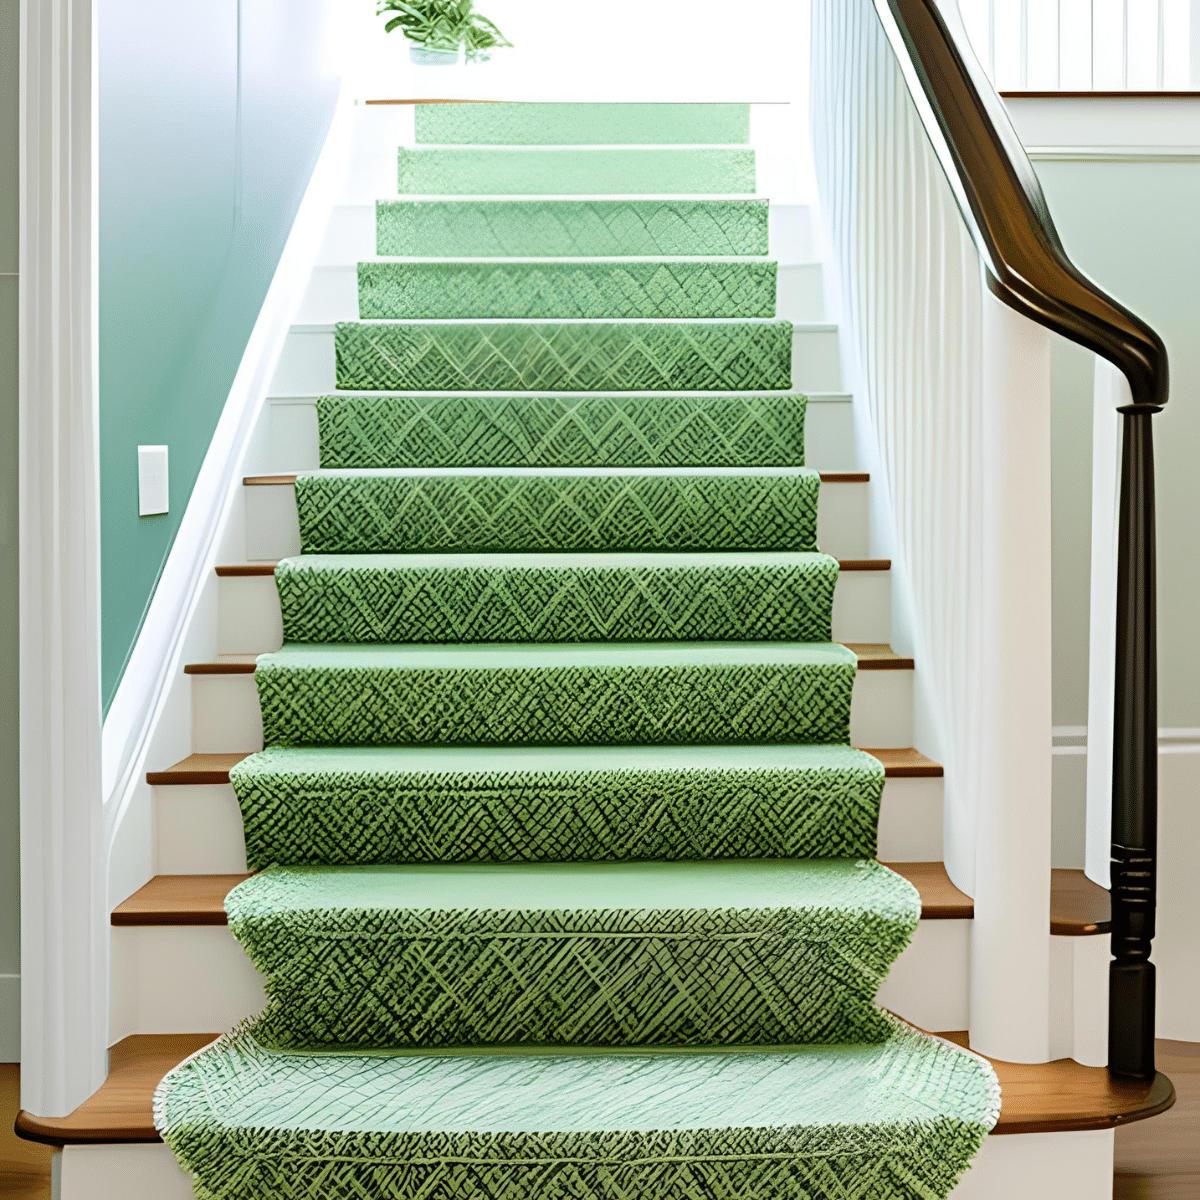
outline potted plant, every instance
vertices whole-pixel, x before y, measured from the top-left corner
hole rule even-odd
[[[410,60],[417,65],[451,65],[457,62],[459,48],[464,49],[466,61],[486,61],[491,49],[511,46],[494,23],[474,10],[474,0],[379,0],[377,15],[393,14],[385,23],[385,33],[399,29],[412,44],[409,48]]]

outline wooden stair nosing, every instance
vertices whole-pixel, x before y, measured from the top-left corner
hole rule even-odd
[[[243,486],[280,486],[291,485],[295,483],[298,473],[280,473],[276,474],[250,475],[243,477]],[[819,474],[821,483],[868,483],[870,479],[868,472],[835,471],[821,471]]]
[[[216,575],[221,578],[236,577],[258,577],[273,576],[278,563],[274,561],[264,561],[233,564],[220,564],[215,567]],[[838,559],[839,569],[845,572],[889,572],[891,568],[891,559]]]
[[[153,786],[228,784],[230,768],[252,752],[233,753],[195,753],[163,770],[147,772],[146,782]],[[893,749],[878,749],[864,748],[864,752],[876,757],[884,764],[886,778],[942,778],[945,769],[913,748]]]
[[[1002,1107],[993,1135],[1079,1131],[1112,1128],[1153,1117],[1171,1107],[1176,1097],[1170,1080],[1161,1073],[1147,1083],[1113,1079],[1105,1068],[1084,1067],[1067,1058],[1048,1063],[1030,1065],[991,1060],[1001,1083]],[[111,1047],[109,1077],[94,1094],[66,1118],[43,1118],[19,1111],[14,1128],[21,1138],[54,1146],[127,1143],[156,1143],[161,1141],[153,1122],[152,1098],[162,1077],[187,1057],[217,1038],[217,1034],[141,1034],[129,1036]],[[949,1032],[936,1035],[965,1046],[966,1032]]]
[[[913,670],[915,666],[914,658],[896,654],[886,643],[841,643],[857,655],[858,670]],[[184,673],[190,675],[241,675],[254,673],[257,656],[252,654],[231,654],[217,657],[213,660],[189,663],[184,666]]]
[[[111,925],[121,927],[162,926],[218,926],[228,924],[224,906],[226,894],[249,874],[227,875],[162,875],[156,876],[111,911]],[[1052,874],[1051,933],[1061,936],[1088,936],[1109,932],[1109,894],[1086,878],[1082,871],[1056,869]],[[922,920],[973,920],[973,901],[953,885],[942,862],[894,862],[885,864],[915,886],[922,897]]]

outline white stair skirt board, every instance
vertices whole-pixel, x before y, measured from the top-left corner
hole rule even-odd
[[[951,1195],[953,1200],[1069,1200],[1112,1200],[1114,1130],[1090,1130],[1086,1131],[994,1136],[987,1138],[978,1156]]]
[[[301,553],[299,526],[293,484],[248,485],[245,491],[246,561],[274,561]],[[820,490],[817,530],[817,540],[821,550],[838,558],[853,559],[866,558],[869,554],[868,483],[824,483]]]
[[[248,752],[262,748],[262,724],[257,692],[252,674],[192,675],[192,747],[197,753]],[[901,748],[913,745],[913,699],[912,672],[907,670],[869,670],[859,672],[854,689],[851,707],[851,742],[855,745],[883,748]]]
[[[200,1033],[229,1030],[241,1020],[262,1010],[266,1002],[262,979],[226,926],[146,926],[111,928],[111,977],[110,1044],[134,1033]]]
[[[191,1179],[179,1166],[167,1146],[158,1144],[99,1145],[75,1145],[65,1147],[61,1153],[58,1190],[52,1200],[195,1200]]]
[[[111,1042],[134,1033],[203,1032],[226,1030],[262,1010],[266,1002],[261,979],[226,926],[140,926],[113,928]],[[909,947],[901,954],[879,994],[878,1003],[913,1023],[930,1029],[963,1029],[967,1013],[969,921],[922,921]]]
[[[273,576],[226,576],[218,578],[218,654],[256,654],[276,650],[282,644],[283,634],[279,597]],[[840,575],[835,592],[833,611],[833,637],[835,641],[865,643],[889,643],[891,633],[891,602],[890,573],[886,571],[846,571]]]
[[[157,874],[235,874],[247,871],[242,817],[231,784],[209,785],[160,785],[154,788],[156,856],[155,869]],[[942,779],[888,779],[883,790],[878,857],[887,862],[915,862],[940,861],[942,846]],[[1104,939],[1055,939],[1072,943]]]
[[[378,259],[373,249],[352,260],[335,264],[321,264],[314,268],[304,297],[296,316],[296,324],[321,324],[359,320],[358,261],[405,261],[394,259]],[[820,322],[825,319],[822,269],[819,263],[782,265],[778,266],[775,316],[798,324]],[[488,259],[497,265],[524,260]],[[580,264],[610,261],[603,259],[579,259]],[[645,260],[631,259],[635,263]]]
[[[297,324],[292,327],[279,360],[270,388],[271,395],[322,395],[336,390],[334,336],[332,324]],[[792,387],[799,391],[836,392],[842,389],[838,331],[836,326],[819,323],[796,326],[793,337]]]
[[[252,473],[271,474],[319,468],[319,430],[314,396],[281,396],[269,400],[264,420],[267,424],[266,435],[260,441],[254,461],[246,468]],[[851,471],[857,469],[852,399],[849,394],[841,392],[810,392],[805,421],[806,462],[817,469],[832,471]]]

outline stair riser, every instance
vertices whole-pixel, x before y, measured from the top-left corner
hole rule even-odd
[[[741,261],[686,259],[670,262],[652,259],[615,264],[606,262],[479,263],[465,262],[402,263],[368,260],[358,266],[358,316],[367,319],[642,319],[771,318],[775,316],[776,265],[766,258]]]
[[[314,271],[296,318],[298,324],[328,324],[359,319],[360,315],[357,263],[351,262],[344,265],[318,267]],[[795,323],[818,322],[824,320],[823,284],[820,264],[782,265],[778,271],[774,315]],[[366,255],[360,261],[371,261]]]
[[[264,418],[265,437],[250,469],[259,474],[287,473],[320,468],[319,424],[315,398],[278,398],[270,402]],[[811,466],[826,470],[853,470],[857,460],[854,437],[853,406],[848,396],[836,393],[831,396],[810,397],[806,407],[804,422],[804,442],[806,462]]]
[[[601,105],[582,105],[566,103],[467,106],[452,104],[422,104],[414,107],[414,135],[418,145],[582,145],[743,144],[750,139],[750,105],[738,104],[677,104],[609,103]]]
[[[192,677],[192,744],[194,752],[207,753],[254,751],[262,747],[262,719],[253,674],[238,675],[198,675]],[[903,670],[859,671],[854,688],[851,710],[851,744],[884,748],[899,748],[912,745],[912,672]]]
[[[247,871],[242,819],[231,784],[159,786],[155,788],[156,874],[235,874]],[[942,780],[932,779],[894,779],[886,781],[882,798],[878,857],[886,862],[939,861],[942,855]]]
[[[333,331],[324,327],[294,326],[288,334],[270,388],[271,395],[280,396],[300,396],[326,394],[337,390]],[[842,388],[838,337],[835,329],[807,329],[799,326],[793,333],[791,387],[797,391],[836,392]]]
[[[248,561],[274,561],[302,553],[294,487],[290,484],[280,485],[256,485],[245,488],[246,556]],[[852,559],[869,557],[868,485],[864,483],[822,483],[820,490],[817,527],[817,541],[821,550],[836,557]]]
[[[317,261],[318,267],[349,267],[378,254],[376,196],[386,196],[393,186],[389,181],[375,192],[364,191],[362,202],[345,202],[334,207]],[[766,253],[783,267],[795,264],[813,264],[817,257],[813,242],[810,210],[805,206],[771,204],[768,213],[769,238]],[[394,159],[389,158],[381,167],[386,172],[394,167]]]
[[[399,148],[397,189],[401,195],[442,195],[753,194],[755,190],[755,152],[748,147],[645,148],[491,148],[455,147]]]
[[[261,979],[227,927],[155,926],[113,929],[113,1040],[131,1033],[198,1032],[227,1029],[262,1010],[266,1002]],[[878,995],[877,1002],[922,1027],[966,1028],[970,921],[922,921],[909,947],[901,954]]]
[[[1034,1200],[1111,1200],[1113,1183],[1113,1130],[1091,1130],[1075,1132],[991,1137],[951,1195],[951,1200],[1009,1200],[1018,1195]],[[133,1145],[68,1146],[64,1152],[59,1200],[195,1200],[190,1177],[183,1172],[167,1147],[161,1144]]]
[[[273,576],[221,577],[218,582],[218,654],[259,654],[279,649],[283,636],[279,596]],[[841,642],[886,643],[890,641],[891,605],[890,572],[845,571],[840,573],[835,593],[833,613],[833,639]]]

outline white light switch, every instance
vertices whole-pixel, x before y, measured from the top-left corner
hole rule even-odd
[[[138,488],[140,516],[163,514],[169,512],[168,449],[167,445],[145,445],[138,447]]]

